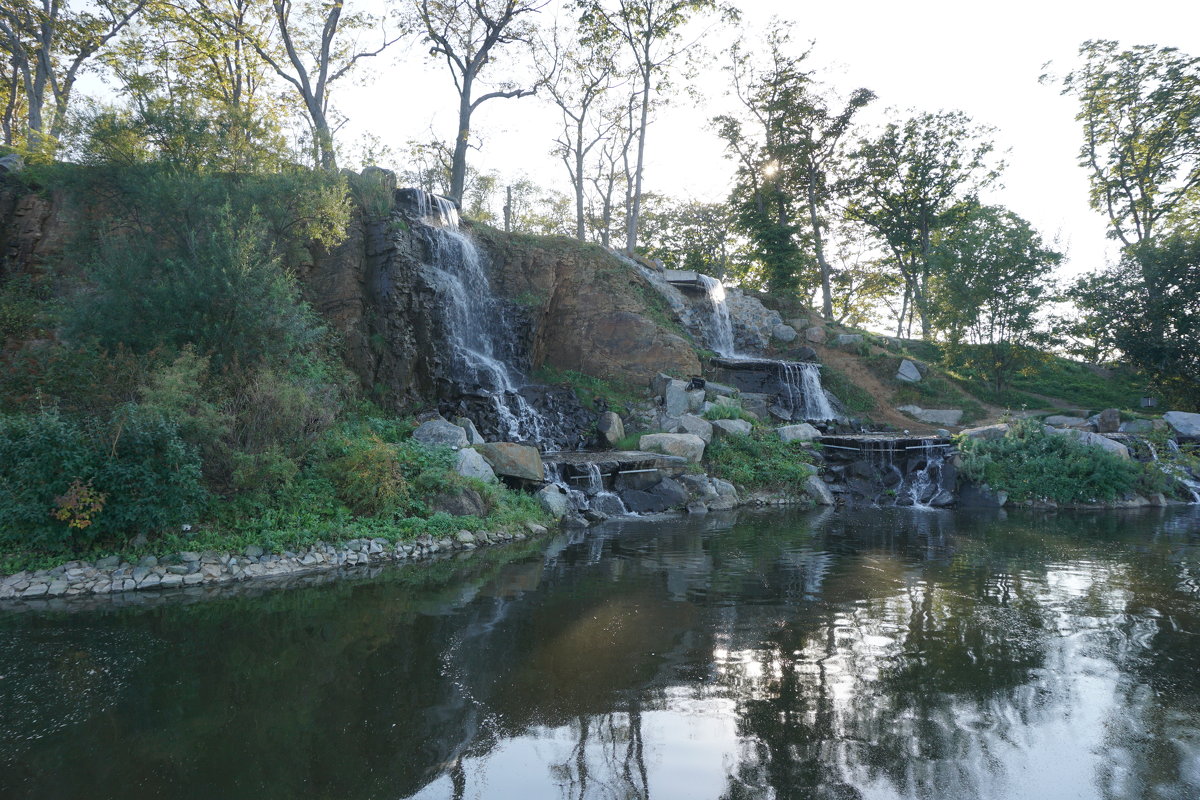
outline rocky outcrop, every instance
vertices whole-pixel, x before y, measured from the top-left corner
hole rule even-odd
[[[700,374],[700,365],[688,340],[666,327],[672,324],[670,311],[634,266],[593,245],[584,245],[566,238],[540,238],[506,234],[478,226],[471,231],[489,255],[494,268],[494,288],[504,296],[515,300],[526,310],[530,322],[528,347],[532,362],[564,370],[572,370],[619,383],[643,386],[660,371],[681,375]]]

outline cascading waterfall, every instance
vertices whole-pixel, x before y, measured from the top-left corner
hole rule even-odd
[[[503,326],[503,313],[493,294],[483,266],[483,258],[475,243],[461,230],[458,210],[450,199],[417,191],[414,199],[429,249],[428,274],[442,300],[443,316],[455,380],[462,385],[487,392],[508,440],[544,442],[545,426],[541,416],[518,391],[523,377],[495,351],[496,338],[492,328],[498,323]]]
[[[821,383],[819,365],[809,362],[778,362],[780,366],[780,375],[788,410],[796,417],[809,421],[826,421],[835,420],[839,417],[828,400]]]
[[[1152,459],[1159,464],[1160,468],[1184,486],[1192,496],[1192,504],[1200,504],[1200,482],[1193,479],[1188,471],[1182,466],[1170,460],[1164,460],[1160,459],[1152,443],[1148,441],[1146,443],[1149,448]],[[1167,439],[1167,446],[1172,455],[1179,454],[1178,444],[1173,440]]]
[[[565,473],[564,465],[560,463],[547,463],[544,467],[546,481],[556,486],[565,493],[572,507],[579,512],[594,512],[604,517],[621,516],[631,514],[618,495],[604,488],[603,477],[599,465],[593,462],[584,464],[586,471],[585,475],[567,477]]]
[[[913,473],[909,489],[909,496],[914,507],[925,508],[932,508],[930,501],[938,494],[942,468],[945,462],[945,448],[935,444],[933,440],[925,439],[920,443],[925,461],[923,467]]]
[[[737,358],[731,315],[728,306],[724,284],[716,278],[698,273],[698,277],[705,290],[711,313],[709,325],[709,344],[715,352],[724,357]]]

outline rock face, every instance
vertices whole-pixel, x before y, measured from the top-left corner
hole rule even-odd
[[[1175,411],[1171,411],[1163,414],[1163,420],[1169,425],[1176,435],[1190,441],[1195,440],[1200,440],[1200,414]]]
[[[649,434],[641,437],[639,443],[639,449],[648,452],[655,452],[673,456],[683,457],[694,463],[699,463],[702,459],[705,448],[705,442],[699,437],[692,434],[665,434]]]
[[[542,481],[546,478],[540,452],[536,448],[507,442],[478,444],[476,448],[497,475],[532,481]]]
[[[926,409],[913,405],[905,405],[896,409],[908,414],[918,420],[929,424],[957,426],[961,420],[964,411],[956,409]]]
[[[910,360],[904,359],[901,363],[895,376],[897,380],[910,383],[917,383],[922,379],[922,375],[916,364]]]
[[[653,302],[648,310],[647,294],[653,296],[653,289],[631,264],[593,246],[582,246],[566,240],[535,240],[530,237],[509,237],[500,232],[479,227],[471,233],[488,253],[494,267],[493,288],[506,297],[520,298],[529,321],[528,350],[533,363],[641,386],[660,371],[684,375],[698,374],[701,367],[689,343],[681,336],[662,327],[647,313],[654,313]]]
[[[415,440],[429,445],[462,448],[468,445],[469,441],[467,432],[461,427],[442,419],[435,419],[423,423],[411,434]]]

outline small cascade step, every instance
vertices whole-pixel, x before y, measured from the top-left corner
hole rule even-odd
[[[713,380],[732,385],[744,393],[766,395],[775,398],[770,412],[783,421],[831,422],[843,420],[845,416],[834,407],[834,400],[823,388],[820,377],[821,364],[814,361],[797,362],[757,358],[719,358],[710,359],[714,369]]]
[[[950,439],[937,437],[888,436],[889,435],[827,436],[820,439],[826,463],[826,473],[835,485],[830,489],[845,496],[853,503],[910,506],[925,508],[946,506],[954,503],[957,476],[952,457],[954,446]]]

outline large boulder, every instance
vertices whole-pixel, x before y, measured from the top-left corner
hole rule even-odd
[[[798,441],[807,442],[815,440],[822,436],[820,431],[808,423],[802,423],[796,425],[784,426],[776,429],[777,434],[782,441],[787,442],[791,442]]]
[[[795,341],[798,336],[797,330],[790,326],[785,324],[781,324],[774,327],[772,331],[773,338],[785,344]]]
[[[432,511],[446,513],[452,516],[472,516],[480,518],[485,518],[489,514],[488,504],[478,491],[470,487],[460,487],[437,494],[430,502]]]
[[[1009,432],[1010,426],[1006,424],[994,424],[992,425],[963,429],[959,434],[968,439],[989,441],[1001,439]]]
[[[684,507],[688,502],[690,498],[689,492],[680,482],[668,477],[646,490],[626,490],[619,495],[629,511],[636,513],[658,513],[672,509]]]
[[[959,492],[958,501],[959,506],[965,508],[1001,508],[1007,501],[1007,493],[1002,491],[995,491],[986,485],[978,485],[970,482],[964,483]]]
[[[619,415],[611,411],[602,413],[597,423],[597,431],[602,442],[609,448],[615,447],[625,436],[623,423]]]
[[[679,380],[671,380],[667,385],[663,394],[665,415],[672,418],[678,418],[689,411],[691,401],[687,387],[687,382]]]
[[[839,346],[856,346],[863,343],[864,339],[863,335],[859,334],[838,334],[833,340],[833,344]]]
[[[826,332],[824,327],[815,325],[806,329],[805,336],[806,340],[813,343],[824,343],[826,339]]]
[[[1076,416],[1060,415],[1051,415],[1042,420],[1045,425],[1057,428],[1087,428],[1092,424],[1085,418]]]
[[[532,481],[541,481],[546,478],[540,452],[536,448],[507,442],[479,444],[475,447],[489,464],[497,475]]]
[[[915,363],[908,359],[903,359],[895,376],[897,380],[910,383],[917,383],[922,379],[922,375],[919,369]]]
[[[1130,459],[1129,450],[1124,444],[1095,433],[1075,428],[1059,428],[1045,427],[1046,432],[1062,435],[1070,436],[1077,439],[1085,444],[1101,448],[1124,459]]]
[[[497,482],[497,477],[493,469],[478,451],[470,448],[463,448],[457,454],[455,471],[464,477],[482,480],[486,482]]]
[[[568,495],[562,488],[553,484],[546,486],[536,494],[536,498],[543,509],[557,520],[562,520],[573,509]]]
[[[472,420],[466,417],[460,417],[455,420],[455,424],[465,431],[470,445],[483,444],[485,440],[476,427]]]
[[[806,491],[809,495],[818,505],[829,506],[835,505],[835,499],[832,493],[824,481],[818,476],[814,474],[809,476],[804,485]]]
[[[752,424],[745,420],[737,419],[712,420],[713,437],[717,439],[727,437],[749,436],[752,431]]]
[[[1119,431],[1121,423],[1120,412],[1116,409],[1109,408],[1104,410],[1098,415],[1096,420],[1097,432],[1102,433],[1111,433]]]
[[[0,158],[0,174],[16,174],[22,172],[25,166],[22,155],[15,153],[11,153]]]
[[[1187,440],[1200,440],[1200,414],[1175,411],[1170,411],[1163,414],[1163,419],[1171,428],[1177,436]]]
[[[639,442],[639,449],[643,451],[662,453],[668,455],[682,457],[694,463],[698,463],[702,460],[705,447],[704,440],[693,434],[674,434],[665,433],[643,435]]]
[[[679,429],[675,432],[684,433],[689,433],[697,436],[703,440],[706,445],[712,442],[714,431],[712,423],[700,417],[690,414],[686,414],[680,418],[679,425]]]
[[[731,399],[739,392],[735,387],[713,381],[706,381],[705,388],[706,398],[714,402],[718,402],[725,397]]]
[[[961,420],[964,412],[959,409],[924,409],[915,405],[907,405],[896,408],[922,422],[934,425],[940,425],[957,426]]]
[[[468,434],[463,428],[444,419],[439,418],[422,423],[414,430],[412,437],[422,443],[435,446],[448,446],[458,448],[466,447],[469,443]]]

